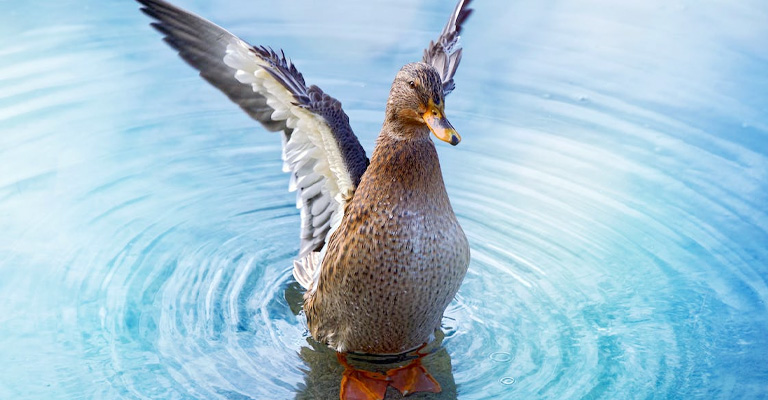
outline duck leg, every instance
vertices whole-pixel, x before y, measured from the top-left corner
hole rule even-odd
[[[337,353],[337,357],[341,365],[345,368],[343,374],[341,383],[340,400],[380,400],[384,399],[389,382],[388,377],[380,373],[356,369],[347,362],[345,354]]]
[[[427,392],[438,393],[442,390],[439,384],[427,371],[421,362],[422,354],[419,357],[407,364],[401,367],[387,371],[387,377],[389,381],[389,385],[394,387],[400,391],[404,396],[417,392]]]

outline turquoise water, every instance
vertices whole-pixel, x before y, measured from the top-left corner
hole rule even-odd
[[[466,51],[445,111],[464,139],[458,147],[438,144],[448,192],[473,249],[467,280],[444,318],[442,350],[429,357],[446,391],[441,398],[486,399],[768,398],[768,48],[768,8],[764,1],[559,1],[555,2],[478,0],[462,39]],[[0,399],[264,399],[331,398],[341,376],[334,355],[309,339],[299,311],[301,294],[289,271],[298,249],[299,217],[281,167],[279,137],[259,127],[174,55],[132,1],[0,2],[0,288]],[[308,79],[342,101],[360,138],[370,155],[392,78],[402,64],[418,59],[424,46],[439,32],[453,4],[443,1],[181,1],[177,3],[211,19],[252,43],[283,48]]]

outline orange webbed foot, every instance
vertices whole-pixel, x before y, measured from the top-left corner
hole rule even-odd
[[[340,400],[380,400],[384,399],[389,382],[387,376],[380,373],[356,369],[347,363],[345,356],[341,353],[337,353],[338,360],[345,367],[341,383]]]
[[[441,388],[438,382],[428,373],[426,369],[421,363],[421,359],[418,358],[407,365],[387,371],[387,377],[390,381],[389,384],[399,390],[405,396],[412,393],[421,392],[428,392],[437,393],[441,392]]]

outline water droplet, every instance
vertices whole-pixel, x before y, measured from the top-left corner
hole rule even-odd
[[[499,380],[501,384],[506,385],[511,385],[515,383],[515,379],[512,377],[504,377]]]
[[[494,352],[489,356],[491,360],[498,362],[509,362],[512,358],[511,354],[504,352]]]

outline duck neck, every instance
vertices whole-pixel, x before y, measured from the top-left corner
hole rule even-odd
[[[441,202],[443,198],[447,203],[447,198],[438,157],[435,146],[430,138],[428,128],[424,127],[424,131],[406,131],[399,129],[394,129],[390,124],[385,123],[377,141],[366,176],[378,185],[388,186],[390,190],[398,190],[407,193],[407,197],[416,196],[424,196],[426,200]],[[373,190],[384,190],[384,188],[378,188]]]
[[[390,100],[385,111],[385,121],[377,142],[387,139],[425,139],[429,140],[430,132],[429,128],[425,125],[423,120],[419,117],[418,112],[410,108],[399,107]],[[390,94],[390,98],[394,95]]]

